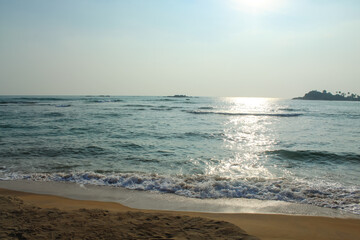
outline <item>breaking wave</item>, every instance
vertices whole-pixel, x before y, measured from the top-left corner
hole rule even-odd
[[[296,161],[317,162],[318,163],[327,164],[335,162],[340,163],[349,162],[356,163],[360,163],[360,155],[352,153],[339,153],[323,152],[317,151],[301,150],[297,151],[283,150],[277,150],[273,151],[268,151],[264,153],[267,155],[271,155],[281,160],[282,159],[287,161],[291,160]]]
[[[121,187],[129,189],[150,191],[162,193],[170,193],[193,198],[212,199],[225,198],[243,198],[265,200],[278,200],[295,203],[311,204],[317,206],[344,210],[351,213],[360,214],[360,188],[352,188],[346,189],[340,186],[330,184],[314,187],[304,182],[299,182],[295,184],[283,179],[268,179],[254,178],[234,179],[215,176],[206,176],[202,175],[186,176],[181,175],[171,176],[160,176],[156,174],[125,173],[109,174],[105,174],[101,173],[91,172],[61,173],[43,174],[39,173],[33,174],[19,174],[11,173],[3,175],[0,179],[5,180],[24,179],[38,181],[48,181],[71,182],[81,184],[89,184],[101,186],[106,186]],[[67,166],[58,166],[60,168]]]

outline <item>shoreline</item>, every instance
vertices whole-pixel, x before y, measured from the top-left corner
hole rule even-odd
[[[145,210],[175,211],[194,212],[217,213],[245,213],[268,214],[275,214],[301,216],[315,216],[360,219],[360,215],[349,213],[341,210],[315,206],[306,204],[292,203],[281,201],[238,198],[230,199],[206,199],[190,198],[173,194],[165,193],[156,193],[147,191],[131,190],[123,188],[105,186],[87,185],[65,182],[54,182],[23,180],[0,180],[0,188],[24,192],[57,196],[78,200],[85,200],[118,203],[131,208]]]
[[[245,231],[246,233],[261,239],[328,239],[355,239],[360,237],[360,219],[338,218],[311,216],[300,216],[275,214],[241,213],[216,213],[194,212],[151,210],[142,210],[127,207],[118,203],[86,200],[76,200],[57,196],[22,192],[0,188],[0,196],[10,196],[18,198],[28,204],[45,209],[51,209],[56,208],[62,211],[70,211],[82,209],[101,209],[110,213],[139,212],[142,214],[154,214],[161,217],[166,214],[191,217],[186,221],[198,221],[202,218],[218,221],[223,221],[231,223]]]

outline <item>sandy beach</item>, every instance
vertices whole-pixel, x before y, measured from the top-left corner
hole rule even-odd
[[[1,216],[0,221],[0,238],[5,239],[206,239],[335,239],[358,239],[360,235],[360,219],[354,219],[286,215],[264,214],[233,214],[211,213],[140,210],[127,207],[117,203],[93,201],[75,200],[56,196],[28,193],[4,189],[0,189]]]
[[[96,0],[73,1],[69,0],[0,0],[0,240],[88,240],[169,239],[210,240],[214,239],[275,240],[360,240],[360,1],[262,0],[189,0],[185,1],[127,0],[106,1]]]

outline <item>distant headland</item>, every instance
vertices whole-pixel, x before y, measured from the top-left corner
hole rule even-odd
[[[330,92],[328,92],[325,90],[324,90],[321,92],[316,90],[312,90],[304,95],[303,97],[297,97],[292,99],[299,100],[318,100],[337,101],[360,101],[360,96],[356,94],[348,92],[346,93],[340,92],[342,91],[337,91],[335,95]]]

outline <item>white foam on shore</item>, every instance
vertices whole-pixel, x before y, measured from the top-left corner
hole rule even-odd
[[[359,188],[355,187],[345,187],[340,184],[319,181],[312,183],[301,181],[292,182],[285,179],[243,178],[233,180],[229,178],[221,178],[217,176],[206,176],[202,175],[184,176],[179,175],[175,176],[163,176],[155,174],[133,173],[103,174],[91,172],[78,172],[74,173],[44,173],[22,174],[13,173],[0,175],[0,180],[27,180],[44,182],[66,182],[86,185],[105,186],[150,192],[167,193],[182,196],[189,198],[212,199],[240,198],[276,201],[282,201],[291,203],[306,204],[333,209],[340,209],[351,213],[360,215],[359,194]]]
[[[18,180],[14,181],[0,181],[0,188],[40,194],[46,194],[70,198],[80,200],[88,200],[110,202],[116,202],[132,208],[158,210],[185,211],[223,213],[253,213],[278,214],[316,216],[347,218],[360,218],[360,216],[339,210],[317,207],[312,205],[291,203],[281,201],[263,200],[236,198],[238,199],[199,199],[189,198],[172,194],[165,194],[125,189],[117,187],[86,185],[81,185],[73,183],[49,182],[38,182],[27,180]]]

